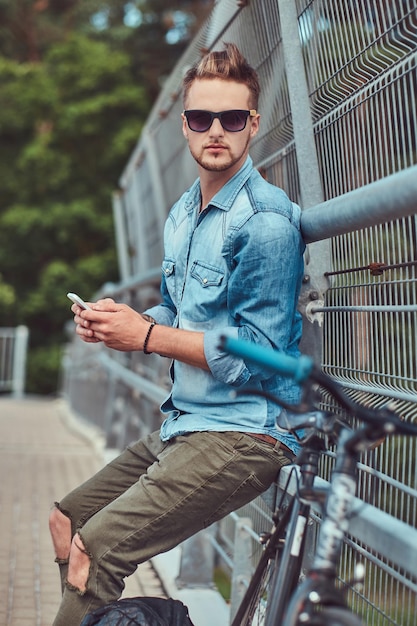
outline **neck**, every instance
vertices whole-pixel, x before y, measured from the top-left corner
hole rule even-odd
[[[208,180],[206,176],[200,175],[201,200],[201,211],[205,208],[216,194],[227,182],[231,178],[230,176],[218,177],[213,177]]]
[[[201,205],[201,210],[207,207],[207,206],[216,194],[237,172],[241,168],[242,164],[241,162],[234,167],[223,171],[213,171],[207,170],[199,166],[199,172],[201,195],[202,200]]]

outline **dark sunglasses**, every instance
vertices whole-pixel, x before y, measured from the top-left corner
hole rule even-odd
[[[230,110],[218,112],[214,112],[203,110],[184,110],[183,113],[190,129],[195,132],[205,132],[211,127],[213,120],[218,118],[224,130],[230,132],[237,132],[242,131],[245,127],[249,116],[253,117],[257,114],[256,110]]]

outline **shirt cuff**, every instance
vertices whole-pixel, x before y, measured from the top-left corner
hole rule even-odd
[[[207,363],[214,378],[222,382],[236,387],[240,387],[250,379],[251,375],[243,359],[226,353],[221,347],[221,336],[226,335],[231,337],[238,338],[238,327],[229,327],[221,332],[214,330],[205,331],[204,336],[204,350]]]
[[[150,316],[159,324],[167,326],[172,326],[174,322],[175,318],[175,314],[168,308],[163,306],[158,305],[146,310],[142,312]]]

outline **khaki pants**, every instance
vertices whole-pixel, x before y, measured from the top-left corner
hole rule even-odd
[[[53,626],[78,626],[86,614],[103,605],[120,597],[124,587],[123,578],[133,573],[138,564],[172,548],[201,529],[210,525],[253,499],[268,488],[278,475],[280,468],[290,462],[279,447],[253,439],[249,435],[236,432],[200,432],[179,436],[168,442],[161,442],[158,431],[130,446],[118,457],[82,485],[74,490],[57,505],[71,520],[73,534],[78,531],[91,561],[86,591],[82,593],[70,585],[65,586],[63,599]]]

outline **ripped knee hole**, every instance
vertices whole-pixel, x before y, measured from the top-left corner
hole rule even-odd
[[[80,536],[78,534],[73,537],[71,551],[67,581],[67,587],[72,590],[82,595],[86,592],[91,563],[91,556],[85,547]]]
[[[79,546],[76,540],[76,535],[73,540],[73,544],[80,552],[84,554],[90,558],[90,554],[88,552],[85,548],[82,542],[81,543]],[[81,542],[81,539],[80,540]]]

